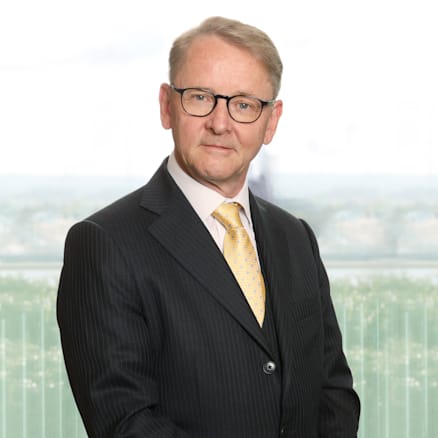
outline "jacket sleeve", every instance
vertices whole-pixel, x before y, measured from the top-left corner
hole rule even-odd
[[[84,424],[90,437],[120,437],[188,438],[169,419],[159,414],[159,393],[154,374],[156,356],[146,318],[142,311],[134,278],[120,250],[102,228],[88,220],[73,226],[66,239],[63,269],[61,273],[57,303],[57,315],[65,363],[71,387]]]
[[[360,412],[360,402],[358,396],[354,390],[352,375],[342,348],[342,338],[330,293],[329,281],[319,253],[318,245],[313,232],[306,223],[302,220],[310,239],[314,255],[318,268],[322,311],[323,316],[324,344],[323,385],[320,402],[319,417],[319,438],[356,438],[358,429]]]

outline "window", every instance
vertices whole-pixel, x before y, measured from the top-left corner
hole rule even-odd
[[[275,1],[269,9],[224,1],[219,11],[208,5],[201,12],[196,2],[175,3],[170,17],[165,4],[151,7],[140,0],[125,2],[81,1],[66,5],[45,0],[38,2],[10,2],[0,7],[0,236],[0,436],[86,437],[64,371],[55,316],[56,289],[66,231],[72,223],[145,182],[171,149],[171,136],[160,127],[158,109],[158,86],[167,79],[167,53],[174,36],[209,15],[228,15],[261,27],[272,37],[284,59],[285,69],[280,97],[284,102],[284,113],[275,139],[255,162],[251,174],[251,187],[307,221],[315,229],[330,279],[346,352],[362,402],[360,438],[437,437],[438,431],[438,348],[438,143],[437,32],[432,1],[402,2],[387,0],[358,4],[346,1],[326,2],[321,1],[292,3],[285,15],[283,2]]]

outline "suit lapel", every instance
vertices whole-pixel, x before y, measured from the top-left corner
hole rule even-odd
[[[157,213],[159,217],[149,226],[149,231],[187,271],[191,273],[203,286],[250,334],[261,346],[269,352],[268,346],[261,330],[250,311],[247,303],[224,258],[210,234],[196,213],[168,173],[165,162],[147,185],[140,205]]]
[[[259,253],[263,266],[268,268],[263,271],[271,299],[279,349],[284,371],[283,375],[284,395],[291,386],[294,373],[290,371],[296,360],[292,335],[295,331],[294,320],[299,313],[299,304],[296,298],[306,290],[304,282],[301,257],[305,254],[294,248],[301,245],[299,235],[296,239],[286,238],[283,227],[275,225],[276,221],[275,213],[267,208],[263,203],[251,196],[251,208],[255,232],[256,233]]]
[[[291,268],[290,257],[288,253],[286,239],[280,227],[275,227],[273,217],[269,217],[269,213],[264,205],[251,196],[251,209],[255,233],[257,237],[257,242],[259,254],[262,264],[264,277],[269,289],[276,324],[286,318],[288,310],[293,302],[293,296],[291,293],[291,284],[286,283],[291,275]],[[281,340],[281,331],[277,334]]]
[[[295,243],[287,241],[283,228],[275,225],[274,213],[268,210],[263,202],[259,202],[251,196],[251,208],[255,232],[257,237],[259,255],[261,259],[272,305],[272,309],[279,350],[284,372],[282,373],[285,395],[290,387],[293,374],[289,370],[295,360],[294,345],[292,338],[293,327],[292,323],[293,317],[291,311],[295,306],[295,297],[294,292],[302,287],[300,277],[294,273],[298,264],[290,258],[289,245]]]

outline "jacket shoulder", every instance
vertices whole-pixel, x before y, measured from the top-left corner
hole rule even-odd
[[[303,226],[304,220],[296,216],[278,205],[264,199],[258,197],[254,197],[257,205],[261,212],[265,213],[271,220],[277,222],[277,221],[286,226],[291,226],[303,231],[305,230],[305,227]]]
[[[133,214],[139,207],[142,196],[145,186],[142,186],[105,206],[83,219],[88,222],[93,222],[99,225],[103,226],[111,224],[115,220],[119,220],[122,218],[126,218]]]
[[[316,237],[313,229],[306,220],[295,215],[281,207],[273,203],[257,197],[254,197],[257,206],[264,216],[264,217],[268,219],[270,226],[283,230],[294,240],[297,239],[304,243],[306,242],[310,244],[312,251],[315,255],[319,255],[319,249]]]

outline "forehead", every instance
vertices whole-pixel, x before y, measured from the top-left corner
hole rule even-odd
[[[258,94],[263,93],[265,98],[271,98],[272,89],[267,71],[264,65],[249,51],[231,44],[216,36],[203,36],[195,39],[188,49],[183,63],[180,69],[176,74],[177,85],[182,87],[197,86],[210,88],[217,92],[229,93],[238,91]]]

